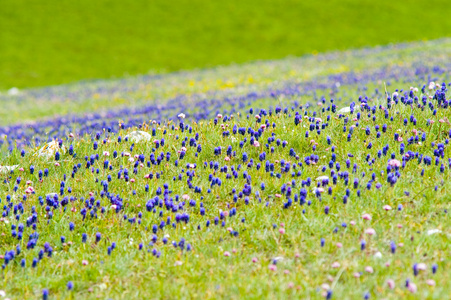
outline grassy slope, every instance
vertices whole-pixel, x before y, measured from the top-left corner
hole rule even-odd
[[[394,132],[399,132],[406,142],[414,128],[428,133],[425,143],[407,145],[405,149],[432,156],[431,142],[443,142],[449,131],[437,121],[447,115],[447,110],[439,110],[435,117],[430,110],[415,109],[399,104],[389,110],[395,120],[385,119],[381,109],[376,112],[376,122],[364,112],[350,142],[346,142],[346,133],[342,132],[343,120],[332,116],[328,127],[318,136],[314,130],[307,139],[305,135],[309,122],[305,119],[295,128],[292,116],[281,114],[262,118],[278,126],[266,130],[261,138],[262,148],[252,147],[248,141],[242,150],[231,137],[223,137],[221,127],[210,122],[193,125],[193,133],[169,130],[165,136],[159,129],[156,138],[165,138],[166,144],[155,152],[172,152],[171,161],[139,169],[138,175],[132,174],[133,165],[124,158],[109,158],[114,170],[103,172],[103,151],[129,151],[131,142],[116,143],[116,135],[111,136],[111,142],[93,150],[90,139],[64,142],[75,145],[76,159],[64,154],[58,168],[53,161],[34,156],[30,148],[23,159],[17,150],[4,160],[4,164],[20,164],[26,171],[13,173],[10,183],[2,183],[1,199],[5,199],[7,194],[21,196],[28,180],[32,180],[37,195],[30,195],[24,203],[25,213],[20,222],[30,216],[31,205],[37,207],[39,240],[36,249],[26,250],[25,246],[32,229],[25,227],[23,241],[18,241],[10,236],[11,224],[18,224],[11,215],[1,222],[0,254],[21,244],[22,252],[2,271],[1,282],[9,298],[37,298],[44,288],[49,288],[52,299],[94,299],[183,298],[228,299],[246,295],[250,298],[320,298],[322,284],[328,284],[333,291],[335,299],[361,299],[366,291],[376,298],[414,297],[402,286],[408,277],[418,286],[418,299],[443,299],[449,295],[449,232],[450,220],[444,210],[449,208],[448,196],[450,171],[448,167],[441,174],[436,166],[418,165],[415,158],[399,171],[403,174],[392,188],[386,181],[387,160],[392,152],[400,159],[400,143],[393,139]],[[321,203],[312,193],[313,186],[307,188],[311,206],[295,204],[289,209],[281,208],[287,197],[275,198],[282,185],[293,180],[290,173],[283,173],[281,179],[272,176],[263,168],[256,170],[259,154],[266,150],[268,160],[276,164],[275,173],[280,173],[280,165],[276,160],[296,161],[288,154],[291,147],[300,155],[302,176],[297,178],[293,193],[299,193],[302,180],[330,173],[329,169],[323,174],[318,167],[327,165],[331,155],[330,146],[326,142],[326,136],[330,136],[336,149],[337,161],[350,174],[349,187],[340,178],[331,195],[323,194]],[[64,174],[70,174],[75,163],[83,164],[74,178],[67,177],[66,186],[72,188],[71,196],[86,197],[91,190],[107,211],[103,214],[98,211],[98,218],[82,220],[80,210],[85,206],[82,201],[70,202],[65,212],[61,208],[53,210],[53,219],[47,224],[45,207],[38,204],[38,196],[57,191]],[[195,207],[185,206],[191,222],[158,230],[158,242],[153,246],[148,246],[152,236],[151,226],[176,215],[163,208],[152,214],[145,211],[145,203],[167,182],[172,196],[187,194],[198,201]],[[210,184],[206,178],[214,171],[203,166],[203,162],[218,161],[219,165],[238,166],[244,151],[255,161],[253,167],[242,166],[238,179],[226,179],[224,173],[216,172],[213,176],[222,179],[222,185],[213,187],[211,193],[205,193]],[[117,214],[112,210],[108,200],[97,195],[102,189],[100,183],[109,173],[113,176],[109,191],[124,197],[124,210]],[[199,156],[195,157],[195,148],[188,147],[187,156],[175,167],[176,152],[185,136],[193,138],[197,132],[203,149]],[[251,176],[253,189],[248,206],[242,198],[233,204],[231,192],[234,187],[240,192],[246,182],[242,175],[245,170]],[[202,187],[204,199],[187,187],[186,174],[181,181],[172,181],[190,163],[197,163],[192,185]],[[226,202],[238,210],[237,216],[226,218],[226,225],[205,227],[206,219],[212,220],[222,210],[227,210]],[[195,249],[191,252],[183,252],[169,244],[165,245],[160,241],[166,233],[170,236],[169,243],[185,238]],[[30,263],[45,243],[49,242],[54,251],[51,258],[44,257],[34,269]],[[236,117],[227,124],[257,129],[261,126],[252,118]],[[289,141],[285,148],[272,143],[276,150],[272,155],[263,145],[273,132],[278,139]],[[83,157],[96,153],[101,156],[93,167],[102,169],[98,175],[86,170]],[[115,178],[120,166],[126,167],[136,182],[128,184]],[[147,160],[153,144],[137,142],[132,154],[144,153]],[[139,211],[143,212],[142,225],[132,225],[122,219],[124,213],[130,218],[136,217]],[[415,278],[412,273],[413,263],[425,262],[428,269]],[[319,156],[319,164],[306,166],[303,158],[312,153]],[[144,180],[143,174],[164,170],[161,179]],[[411,114],[418,119],[418,126],[401,124],[404,117]],[[388,130],[377,139],[374,125],[388,123]],[[37,171],[48,167],[51,173],[42,183],[38,182]],[[224,160],[227,145],[231,145],[236,154],[229,163]],[[358,197],[352,185],[354,178],[359,178],[362,195]],[[391,147],[387,155],[377,159],[377,151],[387,144]],[[277,265],[278,271],[269,271],[273,257],[284,257]],[[286,234],[282,236],[271,225],[285,223]],[[353,153],[351,169],[345,168],[346,153]],[[390,253],[390,241],[401,244],[394,255]],[[394,291],[387,288],[386,281],[394,278],[397,287]],[[376,177],[371,190],[365,188],[373,171]],[[153,247],[162,252],[161,258],[157,258],[148,253]],[[18,176],[22,178],[17,195],[12,189]],[[223,153],[219,156],[213,156],[213,147],[223,146]],[[229,226],[240,233],[238,237],[231,236],[225,229]],[[117,247],[109,257],[106,248],[114,241]],[[347,205],[342,203],[346,188],[351,189]],[[441,229],[443,234],[427,235],[427,229]],[[368,228],[374,228],[378,234],[371,237],[363,232]],[[430,268],[433,263],[438,263],[439,274],[433,275]],[[87,245],[81,242],[81,235],[85,231],[89,236]],[[364,159],[367,153],[376,161],[370,166]],[[96,232],[102,232],[102,242],[94,243]],[[205,203],[206,216],[199,213],[200,202]],[[447,164],[450,153],[446,145],[443,163]],[[362,220],[362,213],[371,213],[372,221]],[[424,282],[432,277],[437,287],[430,287]],[[74,282],[74,291],[65,290],[68,281]],[[72,246],[60,243],[60,236],[65,236]],[[361,252],[359,242],[366,239],[367,248]],[[427,128],[425,119],[435,119],[435,124]],[[374,268],[374,274],[364,272],[366,265]],[[317,151],[312,151],[311,139],[318,143]],[[382,208],[386,203],[394,209],[388,213]],[[69,221],[75,222],[75,231],[69,231]],[[19,263],[25,257],[27,266],[22,270]],[[144,193],[144,185],[149,182],[150,194]],[[360,280],[353,277],[354,272],[363,272]],[[354,162],[359,165],[357,173],[351,172]],[[36,167],[34,175],[29,174],[30,164]],[[325,238],[325,248],[319,247],[321,237]],[[372,128],[369,137],[361,128]],[[266,183],[266,190],[260,191],[260,182]],[[370,141],[374,144],[373,149],[364,149]],[[383,184],[380,190],[374,188],[377,181]],[[142,252],[137,249],[139,243],[145,244]],[[336,261],[340,263],[340,268],[330,267]],[[324,213],[325,206],[330,206],[330,214]],[[395,210],[400,203],[404,206],[402,211]],[[231,252],[231,257],[224,257],[225,250]],[[325,120],[328,112],[317,116]],[[373,256],[379,250],[383,258]],[[253,257],[259,258],[257,263],[251,263]],[[83,259],[89,261],[86,266],[81,265]],[[245,138],[237,133],[238,142]],[[342,243],[344,248],[337,248],[336,243]],[[157,215],[160,210],[164,211],[162,218]],[[425,168],[424,178],[418,175]],[[351,220],[357,221],[355,226],[350,225]],[[258,201],[257,190],[263,202]],[[291,281],[297,289],[290,288]],[[336,226],[339,233],[332,233]]]
[[[0,88],[41,86],[68,82],[88,78],[122,77],[126,74],[146,73],[150,70],[159,72],[210,66],[259,59],[277,58],[333,49],[341,49],[409,40],[431,39],[449,35],[451,19],[446,16],[443,9],[449,3],[444,0],[420,1],[353,1],[349,0],[317,1],[237,1],[147,1],[64,1],[43,3],[37,1],[7,0],[2,2],[0,13]]]
[[[207,98],[222,97],[221,93],[245,95],[247,91],[257,90],[262,91],[284,85],[287,81],[299,83],[311,81],[318,82],[324,77],[350,71],[358,73],[373,71],[380,68],[391,68],[400,65],[413,68],[418,62],[429,67],[438,65],[444,67],[451,55],[451,39],[441,39],[432,41],[408,43],[403,46],[380,47],[369,49],[362,49],[339,52],[330,52],[323,54],[251,63],[193,71],[166,74],[158,78],[138,76],[126,79],[80,82],[48,88],[40,88],[23,91],[19,97],[3,95],[0,99],[3,103],[0,112],[0,126],[28,122],[58,115],[98,112],[121,108],[148,105],[156,101],[164,103],[173,98],[182,95],[186,96],[187,101],[196,101],[194,95],[205,94]]]

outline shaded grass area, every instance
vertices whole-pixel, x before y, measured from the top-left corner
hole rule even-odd
[[[350,0],[306,1],[294,0],[272,1],[205,1],[195,0],[161,1],[138,1],[126,2],[114,0],[41,2],[20,0],[5,0],[0,11],[0,58],[0,88],[43,86],[70,82],[82,79],[122,77],[131,74],[144,74],[150,72],[165,72],[183,69],[200,68],[260,59],[282,58],[287,56],[405,41],[437,38],[450,35],[451,19],[446,17],[444,9],[448,4],[446,0],[418,1],[360,1]]]

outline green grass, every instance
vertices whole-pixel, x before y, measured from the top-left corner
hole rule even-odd
[[[327,76],[338,75],[346,72],[365,73],[373,72],[384,68],[389,69],[399,66],[414,68],[419,64],[432,68],[434,66],[443,66],[448,62],[451,55],[451,38],[425,42],[413,42],[402,46],[382,47],[335,52],[269,61],[263,61],[223,67],[166,74],[158,78],[147,78],[139,76],[115,80],[102,80],[90,82],[80,82],[54,87],[22,91],[19,97],[5,95],[0,113],[0,125],[8,125],[21,122],[26,122],[70,114],[78,114],[107,111],[125,107],[137,107],[158,102],[163,103],[183,94],[188,102],[195,103],[197,95],[204,95],[208,98],[219,97],[223,94],[234,95],[242,95],[249,91],[281,88],[288,83],[322,82]],[[261,107],[270,105],[269,101]]]
[[[117,135],[125,136],[128,132],[122,131],[107,138],[109,142],[94,150],[90,136],[64,141],[65,146],[73,145],[77,156],[63,155],[57,167],[54,160],[36,156],[34,148],[27,148],[24,159],[16,149],[9,155],[2,155],[0,165],[19,164],[25,171],[16,170],[7,183],[2,181],[0,197],[6,204],[6,194],[13,195],[13,203],[17,204],[24,193],[28,179],[37,191],[23,202],[25,213],[18,222],[12,214],[0,221],[0,250],[2,254],[21,245],[22,251],[0,274],[0,285],[10,299],[38,298],[44,288],[50,289],[50,299],[183,299],[197,298],[210,299],[266,298],[279,299],[306,298],[321,299],[321,293],[328,289],[333,290],[334,299],[361,299],[367,291],[372,298],[445,299],[450,293],[450,261],[446,258],[450,250],[450,217],[444,210],[449,209],[450,170],[447,164],[451,153],[447,144],[442,162],[447,166],[442,174],[435,165],[418,164],[416,158],[406,163],[395,186],[386,183],[386,164],[392,152],[400,160],[400,142],[393,140],[394,132],[404,137],[405,149],[433,157],[431,142],[445,142],[450,125],[437,122],[448,115],[448,110],[440,109],[434,117],[428,107],[424,110],[398,104],[388,110],[394,121],[385,118],[381,109],[375,113],[376,121],[364,112],[349,143],[342,130],[344,121],[329,112],[317,114],[325,122],[327,115],[332,115],[328,126],[318,136],[315,130],[306,138],[309,123],[305,118],[299,126],[294,126],[294,115],[280,113],[262,118],[276,124],[276,128],[269,127],[260,138],[261,148],[251,146],[248,141],[242,149],[238,145],[243,136],[224,137],[220,126],[208,121],[187,124],[193,127],[193,133],[176,131],[162,123],[155,138],[165,138],[165,145],[155,151],[152,143],[136,143],[131,155],[144,153],[147,161],[150,153],[172,152],[171,160],[150,167],[138,168],[138,174],[132,174],[133,164],[120,156],[108,158],[113,167],[113,171],[103,171],[103,151],[130,151],[131,142],[117,143]],[[188,224],[179,223],[175,229],[169,226],[158,232],[158,243],[147,248],[152,236],[151,226],[170,216],[173,222],[175,214],[158,207],[157,213],[146,212],[145,203],[167,182],[172,196],[187,194],[197,202],[195,207],[184,206],[191,218]],[[264,168],[256,169],[259,154],[265,150],[268,159],[276,165],[274,173],[280,173],[280,160],[296,162],[288,153],[292,147],[300,157],[302,176],[297,178],[293,193],[300,193],[301,180],[312,179],[312,186],[306,187],[311,205],[295,203],[288,209],[282,209],[287,197],[278,198],[282,185],[293,180],[290,173],[282,173],[281,178],[272,177]],[[66,210],[56,208],[49,223],[45,207],[38,204],[38,196],[58,191],[63,174],[67,174],[66,189],[72,187],[72,197],[87,197],[90,191],[106,210],[95,218],[82,219],[80,212],[85,205],[79,200],[69,203]],[[332,195],[323,194],[320,202],[312,192],[317,176],[330,174],[330,168],[324,173],[319,169],[331,160],[331,146],[336,147],[335,153],[343,171],[349,171],[349,187],[339,177],[337,185],[330,183]],[[11,236],[11,224],[23,223],[31,214],[31,206],[37,207],[39,240],[35,249],[26,250],[25,246],[32,229],[25,227],[23,240],[18,241]],[[110,174],[113,178],[108,191],[124,198],[124,209],[116,215],[107,199],[100,197],[101,184]],[[189,147],[185,158],[176,166],[174,161],[184,139],[194,137],[197,132],[203,151],[195,157],[195,148]],[[237,179],[225,179],[226,174],[202,166],[211,160],[230,167],[243,164]],[[246,181],[243,177],[244,170],[251,176],[252,191],[249,206],[241,199],[234,203],[232,189],[241,190]],[[213,220],[221,210],[228,210],[227,204],[237,209],[237,215],[226,219],[226,225],[205,227],[206,219]],[[187,186],[186,166],[189,162],[198,164],[191,184],[202,187],[203,200]],[[257,129],[261,126],[253,119],[237,114],[226,125]],[[185,252],[161,242],[164,235],[169,235],[169,243],[183,238],[194,247],[192,252]],[[30,263],[47,241],[55,251],[51,258],[44,257],[34,269]],[[273,133],[276,139],[289,142],[287,147],[278,146],[272,154],[263,145]],[[406,145],[413,129],[427,133],[427,141]],[[99,153],[100,158],[92,167],[101,169],[98,175],[85,167],[84,157]],[[129,184],[115,178],[121,166],[130,169],[130,177],[137,180]],[[207,179],[210,174],[221,179],[222,185],[207,193],[210,183]],[[130,225],[122,216],[136,217],[139,211],[143,213],[142,224]],[[418,294],[411,294],[404,286],[407,277],[418,286]],[[413,277],[412,265],[422,261],[428,269]],[[355,163],[359,166],[355,174],[344,165],[348,153],[352,153],[351,166]],[[303,158],[313,153],[319,156],[318,164],[305,165]],[[374,126],[387,123],[389,129],[377,139]],[[225,149],[230,144],[236,153],[229,162],[225,161]],[[244,151],[255,161],[251,168],[240,160]],[[50,169],[49,177],[39,183],[37,170]],[[161,178],[143,179],[145,173],[163,171]],[[386,103],[383,94],[368,102],[372,106]],[[403,117],[414,115],[419,123],[403,125]],[[278,271],[268,270],[274,257],[284,258],[277,265]],[[362,193],[360,198],[351,184],[358,177]],[[377,151],[389,144],[388,156],[377,157]],[[373,171],[377,175],[370,191],[365,189]],[[163,253],[158,259],[146,251],[154,247]],[[394,290],[387,289],[386,281],[391,278],[397,283]],[[342,201],[346,188],[350,188],[350,197],[346,206]],[[400,244],[395,254],[390,254],[390,241]],[[83,165],[73,178],[69,177],[76,163]],[[114,241],[118,245],[111,255],[107,255],[107,248]],[[364,233],[367,228],[374,228],[378,234],[371,237]],[[213,147],[224,147],[221,155],[213,156]],[[12,191],[18,176],[22,178],[17,192]],[[230,236],[227,226],[239,232],[239,237]],[[74,291],[66,291],[67,281],[74,282]],[[81,243],[81,233],[88,233],[88,243]],[[368,153],[376,161],[371,165],[364,159]],[[361,219],[364,212],[372,215],[371,222]],[[94,243],[96,232],[102,232],[102,241]],[[432,275],[431,265],[438,263],[438,274]],[[443,233],[427,235],[429,229],[440,229]],[[367,248],[361,252],[359,242],[366,239]],[[23,270],[18,264],[25,257],[28,266]],[[426,284],[426,279],[434,279],[437,286],[431,287]],[[282,222],[287,232],[283,236],[278,232]],[[206,216],[200,214],[200,202],[204,203]],[[366,266],[373,266],[374,274],[364,272]],[[75,231],[69,231],[69,221],[75,222]],[[172,181],[181,172],[185,174],[182,180]],[[426,126],[426,119],[435,119],[434,125]],[[353,277],[354,272],[363,272],[359,280]],[[148,194],[143,190],[146,182],[151,186]],[[361,128],[372,128],[369,137]],[[33,176],[28,170],[32,164],[36,167]],[[320,238],[326,238],[325,247],[320,247]],[[404,86],[398,83],[393,87],[408,89],[410,85]],[[266,190],[260,191],[260,182],[266,183]],[[384,211],[383,205],[390,205],[394,210]],[[312,150],[312,139],[318,143],[316,150]],[[59,242],[62,235],[71,245]],[[144,250],[138,251],[138,243],[144,243]],[[340,268],[331,268],[334,262],[340,262]],[[323,213],[326,206],[330,206],[330,214]],[[327,145],[326,136],[331,136],[331,145]],[[372,149],[365,149],[369,142],[373,143]],[[380,190],[375,188],[376,183],[382,183]],[[225,257],[224,252],[229,250],[231,257]],[[82,260],[88,260],[88,265],[82,266]],[[342,243],[344,248],[337,248],[336,243]],[[358,91],[349,95],[356,99]],[[162,218],[157,215],[160,210],[164,211]],[[374,255],[381,251],[381,259]],[[418,175],[425,168],[424,176]],[[347,229],[340,225],[347,222]],[[256,256],[258,263],[251,263]],[[351,119],[348,125],[357,123]],[[402,203],[403,210],[396,209]]]
[[[268,1],[201,1],[197,0],[169,1],[135,1],[127,2],[114,0],[45,2],[39,1],[7,0],[2,2],[0,12],[0,89],[7,89],[14,86],[20,88],[51,85],[76,81],[82,79],[121,77],[131,74],[142,74],[150,72],[165,72],[183,69],[199,68],[262,59],[270,59],[303,54],[397,42],[437,38],[450,35],[451,19],[445,10],[450,4],[445,0],[415,1],[357,1],[353,0],[315,1]]]

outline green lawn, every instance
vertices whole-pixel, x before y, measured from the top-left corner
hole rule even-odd
[[[170,71],[197,68],[262,59],[279,58],[294,55],[412,40],[432,39],[450,35],[451,19],[444,13],[449,1],[442,0],[422,1],[295,1],[254,1],[161,1],[118,1],[114,0],[45,2],[17,0],[4,0],[0,8],[0,90],[15,86],[20,88],[58,84],[84,79],[119,77],[129,74]]]

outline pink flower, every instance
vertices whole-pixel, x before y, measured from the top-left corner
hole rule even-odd
[[[234,247],[232,250],[232,253],[236,253],[237,251]]]
[[[230,161],[230,157],[227,156],[223,159],[226,161]]]
[[[422,263],[418,263],[417,265],[417,269],[419,270],[423,270],[423,271],[427,269],[427,268],[426,264]]]
[[[293,282],[289,282],[287,286],[287,287],[291,289],[292,288],[294,288],[294,283]]]
[[[410,282],[408,286],[408,290],[412,293],[416,293],[417,292],[417,288],[416,284],[415,284],[411,282]]]
[[[252,262],[255,263],[259,262],[258,261],[258,258],[254,257],[253,259],[252,257]]]
[[[54,165],[58,167],[59,166],[61,165],[57,162],[56,161]]]
[[[403,227],[402,224],[397,224],[398,229],[399,228],[402,228]]]
[[[229,232],[233,231],[233,228],[232,227],[228,227],[227,230]]]
[[[384,210],[388,211],[392,209],[391,206],[387,205],[384,205],[383,208]]]
[[[185,200],[190,200],[190,196],[186,194],[184,194],[183,196],[182,194],[182,199]]]
[[[82,260],[82,265],[86,266],[87,264],[88,266],[88,261],[86,260]]]
[[[427,281],[426,279],[426,284],[430,286],[435,286],[436,284],[434,280],[432,279],[428,279]]]
[[[401,165],[400,161],[395,159],[391,159],[388,163],[391,167],[400,167]]]
[[[131,181],[129,182],[134,183],[135,181],[135,179],[133,178],[129,180]]]
[[[291,272],[288,270],[284,270],[284,274],[289,274]]]
[[[26,194],[30,194],[34,192],[34,188],[31,186],[29,186],[25,191]]]
[[[339,262],[335,262],[331,265],[333,269],[334,268],[339,268],[340,267],[340,263]]]
[[[107,151],[104,151],[103,154],[104,156],[108,156],[111,154]]]
[[[371,266],[367,266],[366,268],[365,266],[365,271],[369,273],[373,273],[374,271],[372,267]]]
[[[225,257],[229,257],[231,255],[230,252],[226,251],[225,250],[224,255]]]
[[[390,289],[394,289],[395,288],[395,284],[394,280],[390,279],[387,280],[387,285],[388,285]]]
[[[317,189],[316,187],[315,192],[318,191],[319,193],[323,193],[324,192],[324,188],[320,187],[318,188]]]
[[[338,242],[339,243],[336,243],[337,248],[342,248],[343,247],[342,243]]]
[[[283,235],[284,233],[285,235],[285,229],[283,228],[279,228],[279,233]]]
[[[350,220],[350,225],[354,226],[356,223],[353,219],[351,222]]]
[[[258,141],[254,141],[254,144],[252,144],[256,147],[260,147],[260,143]]]
[[[273,264],[271,264],[270,266],[269,264],[269,269],[272,271],[277,271],[277,266]]]
[[[369,235],[371,235],[371,236],[376,234],[376,232],[373,228],[369,228],[365,230],[365,233]]]
[[[353,272],[353,276],[356,278],[359,278],[361,276],[359,272],[355,272],[354,274]]]
[[[69,133],[69,137],[72,138],[74,137],[74,134],[73,133]]]
[[[256,116],[255,114],[255,119],[257,119],[257,120],[261,118],[258,114]]]
[[[362,218],[365,220],[371,220],[372,218],[370,214],[365,213],[365,214],[362,215]]]

